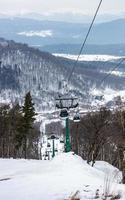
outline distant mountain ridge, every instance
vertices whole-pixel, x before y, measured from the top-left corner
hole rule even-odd
[[[90,23],[92,19],[93,15],[87,14],[89,13],[81,12],[75,12],[67,11],[63,11],[61,12],[47,12],[49,13],[44,12],[40,13],[33,12],[17,13],[19,14],[0,13],[0,18],[24,18],[38,20],[57,21],[58,18],[58,21],[66,22],[85,23]],[[125,12],[117,14],[110,13],[106,13],[102,14],[99,13],[95,23],[101,23],[122,18],[125,18]]]
[[[123,44],[118,44],[96,45],[92,45],[86,44],[86,45],[83,52],[81,53],[85,54],[87,54],[91,55],[89,54],[100,55],[110,55],[121,56],[125,56],[125,43]],[[52,53],[69,54],[77,55],[81,47],[81,44],[59,44],[57,45],[48,45],[41,47],[38,48],[42,50],[42,51],[46,51]]]
[[[69,45],[80,44],[83,40],[85,36],[88,29],[89,24],[87,23],[70,23],[54,21],[47,21],[18,18],[7,19],[7,18],[4,19],[0,18],[0,26],[1,30],[0,33],[0,37],[4,37],[7,39],[11,40],[15,40],[16,42],[20,42],[30,44],[28,45],[38,47],[40,48],[47,45],[61,45],[59,44]],[[120,19],[100,24],[95,24],[92,30],[88,39],[87,44],[102,45],[117,44],[125,44],[125,19]]]

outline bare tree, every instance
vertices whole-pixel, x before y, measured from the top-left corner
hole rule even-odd
[[[109,122],[110,115],[110,111],[105,108],[101,108],[99,112],[93,112],[89,113],[85,116],[82,119],[79,125],[73,125],[72,128],[72,143],[73,147],[76,151],[78,155],[81,153],[85,160],[86,158],[88,163],[92,162],[92,166],[94,165],[95,161],[97,158],[103,145],[106,143],[107,137],[107,129]]]

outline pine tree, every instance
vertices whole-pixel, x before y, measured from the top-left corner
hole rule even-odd
[[[17,102],[16,106],[15,104],[12,109],[11,108],[9,115],[10,113],[10,121],[12,129],[13,139],[14,151],[14,155],[12,156],[16,157],[19,157],[19,152],[20,148],[22,145],[23,137],[22,130],[21,125],[22,127],[23,117],[21,107]],[[21,158],[21,155],[20,156]]]
[[[35,121],[35,117],[36,113],[35,112],[34,103],[32,102],[32,98],[30,92],[28,92],[25,97],[24,105],[22,110],[23,114],[23,123],[22,130],[24,145],[24,155],[26,160],[27,156],[27,142],[29,136],[30,138],[30,130],[33,129],[33,122]]]

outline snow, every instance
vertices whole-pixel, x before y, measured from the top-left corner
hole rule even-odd
[[[57,156],[52,160],[48,161],[40,160],[28,160],[0,159],[0,199],[3,200],[48,200],[60,200],[69,199],[69,197],[78,191],[78,195],[81,200],[94,199],[95,194],[98,188],[101,196],[105,186],[106,168],[110,173],[110,177],[116,170],[119,175],[118,170],[112,166],[107,163],[98,161],[93,169],[90,165],[89,165],[78,156],[74,155],[70,152],[71,153],[63,153]],[[120,189],[122,196],[122,200],[125,199],[125,186],[117,183],[117,177],[121,176],[116,176],[111,183],[113,191],[111,192],[117,193]]]
[[[79,60],[80,61],[104,61],[104,62],[108,61],[112,61],[117,60],[122,58],[122,57],[107,55],[96,55],[92,54],[94,55],[85,54],[84,55],[80,55]],[[79,55],[65,54],[61,54],[55,53],[57,54],[52,54],[58,57],[62,57],[67,58],[72,60],[76,60],[78,56]]]
[[[95,90],[91,89],[90,93],[95,96],[99,96],[97,95],[101,96],[102,94],[103,98],[103,103],[106,103],[113,100],[115,97],[120,96],[123,101],[125,101],[125,90],[114,90],[110,88],[106,87],[106,88],[102,90],[94,89]],[[96,102],[93,101],[92,103],[94,104]]]
[[[47,124],[50,124],[54,122],[60,122],[62,120],[58,119],[60,118],[54,119],[54,116],[52,120],[51,118],[51,120],[46,118],[42,119],[42,121],[40,129],[41,132],[45,133],[45,128]]]
[[[116,70],[112,71],[107,71],[109,72],[102,70],[99,71],[102,73],[109,74],[121,77],[125,77],[125,72]]]

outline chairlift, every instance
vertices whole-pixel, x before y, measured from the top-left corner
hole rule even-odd
[[[77,112],[73,119],[73,121],[77,123],[78,122],[80,122],[80,114],[78,113]]]
[[[60,143],[64,143],[64,140],[60,140]]]
[[[79,106],[78,102],[78,98],[68,97],[64,97],[58,96],[60,97],[56,98],[56,104],[55,105],[57,109],[61,109],[61,110],[65,109],[69,110],[70,109],[77,108]]]
[[[58,137],[53,134],[49,137],[48,136],[48,140],[60,139]]]
[[[47,147],[51,147],[50,143],[47,143]]]
[[[63,119],[64,119],[68,118],[69,114],[67,110],[68,109],[62,109],[60,113],[60,117]]]
[[[97,95],[96,97],[95,95],[95,100],[102,101],[104,97],[104,95]]]

